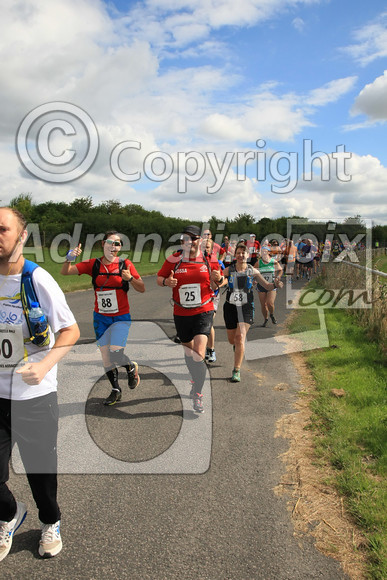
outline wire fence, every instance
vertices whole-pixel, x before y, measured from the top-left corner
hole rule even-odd
[[[376,260],[386,254],[386,248],[373,249],[357,253],[358,262],[346,259],[337,262],[333,260],[324,266],[322,277],[323,284],[327,288],[349,290],[356,290],[363,289],[367,299],[363,306],[359,303],[355,307],[349,308],[349,312],[353,315],[357,322],[366,328],[369,338],[379,343],[383,353],[387,356],[387,273],[372,267]]]

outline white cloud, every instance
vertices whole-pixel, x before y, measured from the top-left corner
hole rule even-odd
[[[312,4],[318,4],[322,0],[239,0],[237,4],[234,0],[148,0],[135,8],[128,17],[132,30],[141,38],[145,38],[155,46],[164,47],[184,48],[193,40],[206,39],[211,29],[216,30],[226,26],[250,27],[268,20],[288,10]]]
[[[354,33],[356,43],[341,49],[348,54],[363,66],[367,65],[379,58],[385,58],[387,55],[387,30],[386,26],[387,20],[387,12],[382,12],[376,20],[367,24],[363,27],[359,29]]]
[[[298,32],[302,33],[304,30],[306,25],[304,20],[302,18],[298,17],[296,18],[294,18],[292,22],[292,25]]]
[[[340,162],[330,156],[329,179],[321,180],[321,164],[317,160],[313,165],[314,173],[312,181],[308,175],[306,181],[301,174],[295,193],[301,193],[304,198],[308,193],[317,201],[319,194],[330,196],[333,206],[339,208],[342,216],[359,214],[363,217],[373,219],[376,215],[379,220],[386,221],[387,217],[386,193],[387,189],[387,167],[383,166],[379,159],[371,155],[362,156],[351,152],[351,157]],[[325,210],[325,204],[319,207]],[[337,178],[343,175],[344,179]],[[350,178],[344,177],[344,173]]]
[[[333,80],[323,86],[311,91],[307,99],[307,103],[312,106],[322,106],[336,101],[352,89],[357,80],[356,75],[344,78]]]
[[[333,212],[335,203],[347,207],[349,186],[330,183],[330,189],[316,182],[298,186],[292,194],[277,196],[267,193],[270,186],[251,178],[239,182],[231,169],[219,193],[208,195],[205,188],[214,182],[210,174],[190,185],[186,194],[177,194],[175,174],[167,181],[158,185],[143,179],[143,183],[128,183],[115,178],[109,167],[109,157],[115,145],[126,140],[141,141],[141,151],[124,153],[121,160],[128,172],[150,152],[160,150],[175,157],[177,151],[215,152],[220,158],[227,152],[255,148],[256,139],[265,139],[271,142],[294,143],[303,130],[313,125],[316,109],[336,102],[352,89],[357,79],[353,76],[334,80],[312,90],[291,91],[279,82],[258,75],[254,81],[243,77],[244,69],[236,67],[233,58],[234,45],[228,36],[215,33],[223,27],[248,27],[293,13],[318,0],[242,0],[236,4],[234,0],[152,0],[128,4],[127,12],[118,16],[111,6],[97,0],[21,0],[17,2],[6,0],[2,5],[0,57],[1,107],[0,185],[4,204],[20,193],[31,193],[36,201],[66,199],[91,195],[96,203],[109,199],[118,199],[123,203],[139,203],[167,214],[207,219],[213,214],[225,217],[247,212],[259,217],[292,213],[309,216],[326,198]],[[96,123],[100,137],[100,149],[96,162],[88,174],[77,181],[62,185],[41,182],[31,177],[22,169],[14,151],[14,139],[18,124],[31,109],[49,101],[67,101],[81,107],[89,113]],[[372,119],[385,119],[385,77],[381,77],[361,91],[353,111],[365,113]],[[369,208],[359,188],[368,187],[368,200],[380,199],[380,192],[385,185],[385,168],[366,160],[361,169],[367,175],[368,181],[354,181],[355,190],[366,212]],[[293,18],[293,26],[302,27],[303,19]],[[63,137],[61,147],[71,142]],[[212,58],[196,61],[209,53]]]
[[[261,87],[261,91],[249,98],[247,103],[238,103],[221,111],[221,107],[218,103],[218,111],[207,116],[202,123],[201,128],[205,134],[217,139],[229,141],[253,142],[258,138],[264,139],[269,138],[274,141],[288,142],[293,140],[306,127],[310,127],[314,123],[310,120],[316,107],[321,107],[336,101],[351,90],[358,78],[354,76],[334,80],[312,91],[308,95],[296,94],[278,94],[280,86],[274,83],[269,83]]]
[[[362,114],[367,115],[370,121],[374,121],[387,120],[387,71],[385,70],[383,75],[375,79],[374,83],[367,84],[358,95],[355,101],[351,111],[353,115]]]

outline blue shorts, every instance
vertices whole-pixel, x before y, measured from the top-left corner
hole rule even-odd
[[[108,316],[95,312],[93,314],[93,324],[98,346],[112,345],[125,347],[127,340],[131,323],[131,317],[130,313],[117,316]]]

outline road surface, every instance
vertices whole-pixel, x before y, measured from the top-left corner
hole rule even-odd
[[[249,332],[249,359],[242,366],[242,383],[235,385],[229,381],[232,368],[232,347],[227,343],[221,308],[215,320],[217,362],[210,365],[205,387],[205,413],[201,417],[193,413],[188,395],[190,388],[182,357],[182,347],[172,342],[174,331],[169,289],[158,287],[153,276],[145,278],[146,294],[129,291],[133,321],[127,351],[139,362],[142,381],[136,390],[123,389],[123,400],[114,407],[105,407],[100,403],[110,390],[103,373],[93,335],[91,322],[93,298],[91,290],[69,294],[68,301],[81,327],[81,341],[60,367],[60,457],[59,498],[62,511],[63,552],[51,560],[40,560],[37,554],[39,535],[36,509],[16,455],[10,485],[17,498],[28,503],[29,511],[25,522],[15,536],[11,552],[0,565],[2,578],[31,579],[112,579],[272,580],[345,579],[338,563],[315,550],[312,539],[295,537],[286,498],[274,494],[285,468],[279,456],[287,450],[287,441],[275,436],[276,423],[282,415],[293,412],[292,403],[300,386],[297,373],[287,355],[280,354],[273,341],[289,311],[285,309],[285,290],[279,292],[277,302],[278,327],[260,328],[261,314],[256,311],[256,322]]]

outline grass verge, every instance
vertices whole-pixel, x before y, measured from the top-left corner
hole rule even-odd
[[[28,246],[23,253],[25,257],[37,263],[46,269],[54,278],[64,292],[68,292],[87,289],[91,289],[91,280],[90,276],[64,276],[60,274],[62,263],[55,262],[51,257],[48,249],[46,247],[43,251],[44,261],[37,261],[34,254],[28,254]],[[157,273],[165,259],[164,253],[162,251],[157,262],[151,262],[152,255],[150,251],[143,250],[140,263],[133,263],[141,277]],[[92,251],[92,258],[100,257],[102,254],[101,250]]]
[[[334,469],[334,484],[346,500],[346,507],[366,537],[369,575],[375,580],[387,579],[387,393],[386,389],[387,379],[386,363],[377,344],[367,338],[366,329],[356,325],[353,318],[344,310],[330,310],[325,313],[330,348],[303,353],[316,385],[316,390],[311,402],[312,416],[309,428],[313,430],[315,437],[316,454],[322,463],[328,461]],[[292,333],[316,326],[315,310],[297,311],[289,326]]]

